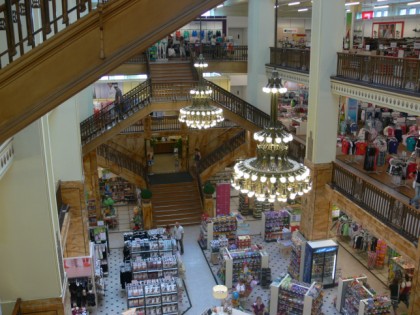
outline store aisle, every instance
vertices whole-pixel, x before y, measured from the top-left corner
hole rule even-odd
[[[219,305],[221,301],[215,300],[212,296],[212,288],[216,283],[199,246],[197,240],[199,234],[200,228],[199,226],[186,226],[184,229],[184,244],[185,252],[181,259],[183,259],[186,271],[186,277],[185,281],[190,297],[192,308],[186,313],[193,315],[199,314],[207,308],[215,305]]]

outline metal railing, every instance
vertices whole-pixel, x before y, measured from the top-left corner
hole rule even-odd
[[[151,86],[151,81],[149,79],[123,95],[121,104],[118,107],[113,101],[111,104],[95,113],[80,123],[82,144],[85,144],[91,141],[95,138],[111,128],[118,123],[119,119],[123,119],[132,115],[139,110],[144,108],[150,104]]]
[[[67,27],[97,8],[92,0],[82,0],[70,2],[66,0],[5,0],[3,5],[0,5],[0,32],[5,32],[6,43],[2,47],[0,54],[0,69],[7,65]],[[97,1],[98,5],[109,1],[103,0]],[[76,3],[70,8],[69,3]]]
[[[337,68],[337,77],[344,78],[372,85],[379,86],[412,92],[419,93],[420,73],[420,60],[411,58],[402,58],[354,54],[346,53],[338,53]]]
[[[189,47],[190,53],[192,57],[198,57],[199,54],[202,53],[205,59],[211,61],[209,60],[216,61],[248,61],[248,46],[240,45],[242,46],[225,45],[227,46],[220,45],[212,46],[208,44],[201,44],[190,44]]]
[[[198,169],[198,173],[201,173],[208,168],[208,167],[221,160],[223,157],[232,152],[243,144],[245,143],[245,130],[243,130],[236,135],[204,157],[199,161],[197,169]]]
[[[97,154],[101,156],[108,161],[114,163],[120,167],[128,170],[135,174],[141,176],[147,182],[147,173],[144,166],[140,162],[121,152],[105,144],[101,144],[97,149]]]
[[[165,101],[191,101],[191,96],[190,91],[192,88],[196,88],[198,83],[184,83],[181,82],[177,83],[152,83],[152,97],[154,102]]]
[[[262,111],[226,90],[215,84],[205,79],[206,84],[214,91],[211,95],[212,100],[228,110],[252,123],[261,128],[263,128],[269,124],[270,120],[270,116]]]
[[[352,201],[361,207],[367,212],[411,242],[416,244],[420,235],[420,212],[402,201],[383,191],[375,185],[365,180],[335,163],[333,163],[333,174],[331,186]]]
[[[270,47],[270,65],[275,65],[275,66],[289,69],[302,72],[309,73],[310,63],[310,49],[285,48],[276,48]]]
[[[124,63],[128,64],[147,64],[148,62],[148,56],[146,52],[144,52],[142,53],[137,55],[131,58]]]

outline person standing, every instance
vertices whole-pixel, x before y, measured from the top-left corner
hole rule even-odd
[[[414,205],[417,209],[419,208],[420,194],[420,162],[417,162],[417,169],[415,173],[414,171],[415,178],[414,176],[414,181],[413,186],[415,190],[415,194],[414,198],[410,200],[410,205]]]
[[[177,243],[177,249],[180,250],[180,254],[183,255],[184,253],[183,243],[184,231],[183,227],[178,223],[180,222],[176,222],[174,227],[173,229],[174,237]]]
[[[389,286],[390,293],[390,297],[394,314],[397,314],[397,312],[399,301],[399,290],[400,292],[399,279],[396,277],[394,277],[390,285]]]
[[[186,60],[186,56],[185,43],[184,37],[181,36],[180,39],[180,44],[179,48],[180,52],[180,58],[183,59],[185,58]]]
[[[264,315],[265,306],[260,296],[259,295],[256,299],[256,302],[252,305],[253,313],[255,315]]]
[[[122,120],[123,118],[123,107],[122,96],[122,92],[118,85],[114,85],[115,90],[116,92],[115,94],[114,107],[118,116],[118,119]]]

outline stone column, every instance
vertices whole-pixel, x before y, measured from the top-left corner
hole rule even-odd
[[[313,189],[303,198],[301,231],[309,240],[315,240],[327,238],[328,219],[331,213],[329,202],[325,196],[325,185],[331,181],[332,170],[331,161],[335,160],[338,111],[339,98],[331,93],[330,76],[336,74],[337,58],[337,52],[342,51],[342,40],[345,30],[345,9],[344,0],[314,0],[312,8],[312,27],[310,71],[309,80],[309,102],[306,159],[305,164],[310,168],[313,181]]]
[[[265,64],[269,63],[269,56],[270,52],[269,47],[274,45],[273,41],[274,27],[274,6],[272,0],[248,0],[248,74],[247,97],[247,101],[251,104],[257,107],[266,113],[270,113],[270,96],[262,92],[262,88],[267,84],[267,80]]]

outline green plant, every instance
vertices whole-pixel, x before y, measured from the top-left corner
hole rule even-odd
[[[208,182],[204,185],[203,192],[204,194],[208,195],[212,195],[215,191],[215,187],[209,182]]]
[[[146,188],[145,188],[141,190],[141,198],[144,199],[151,199],[152,195],[152,192]]]

